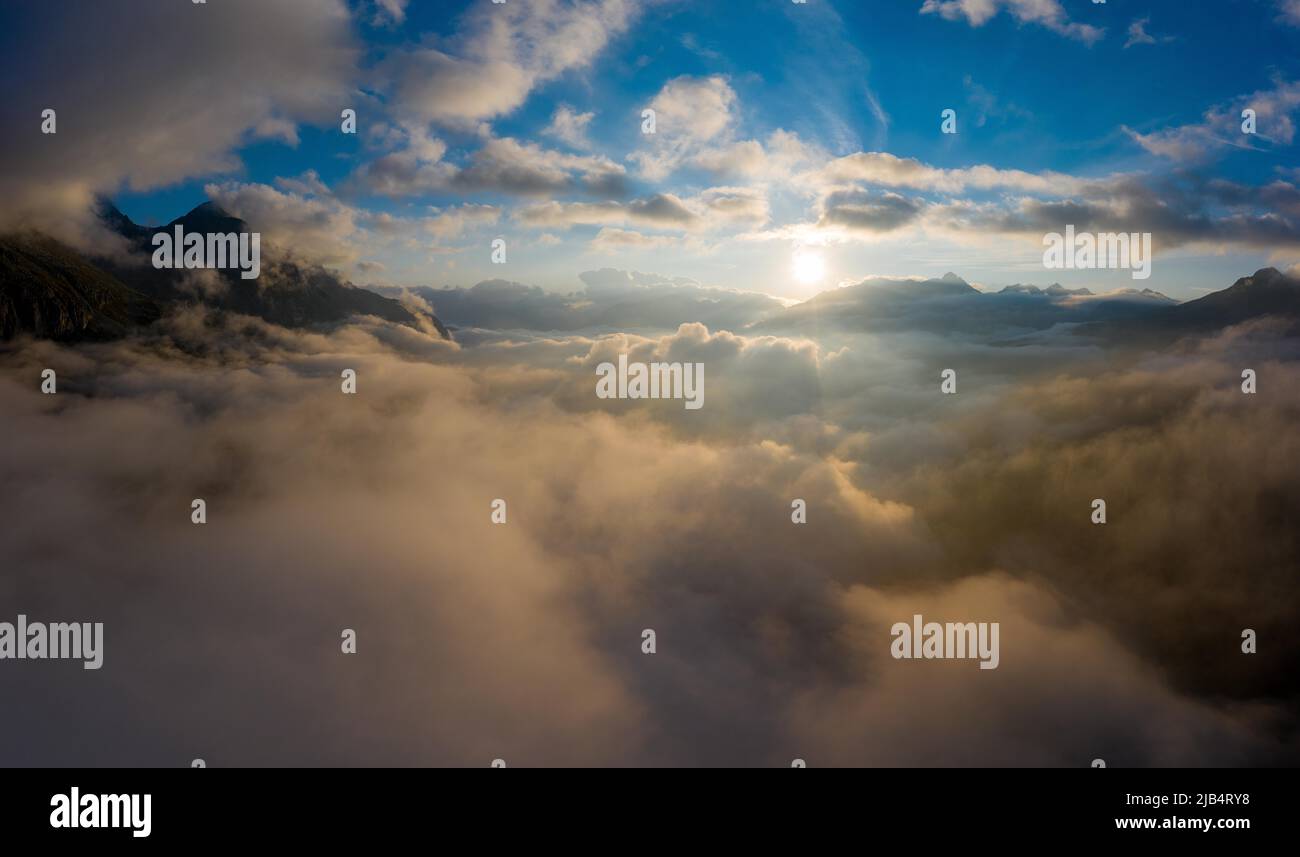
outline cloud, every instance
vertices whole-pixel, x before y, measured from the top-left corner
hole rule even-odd
[[[990,118],[1004,119],[1015,118],[1027,119],[1033,117],[1031,112],[1013,103],[1006,102],[982,85],[974,81],[971,75],[966,75],[962,81],[967,93],[967,99],[976,112],[975,127],[984,127]]]
[[[520,195],[547,195],[578,191],[600,196],[622,196],[626,191],[625,168],[603,156],[572,155],[544,149],[535,143],[507,138],[492,138],[473,154],[468,164],[453,177],[453,185],[468,190],[493,190]]]
[[[909,764],[1010,765],[1251,765],[1296,759],[1291,681],[1296,667],[1293,512],[1297,508],[1296,351],[1259,328],[1097,371],[1021,377],[986,394],[963,366],[963,395],[941,404],[932,379],[913,395],[920,419],[889,397],[910,387],[910,372],[863,374],[853,358],[863,351],[897,361],[896,341],[854,343],[833,353],[804,338],[737,335],[689,323],[663,335],[605,334],[507,338],[468,348],[372,321],[306,333],[190,310],[123,342],[68,348],[30,341],[0,351],[0,399],[11,431],[0,455],[6,481],[0,549],[12,563],[5,600],[28,614],[104,621],[108,643],[102,672],[32,668],[11,676],[12,690],[35,702],[18,710],[15,764],[162,764],[199,753],[228,765],[356,764],[667,765]],[[706,404],[696,425],[676,403],[605,401],[593,397],[594,363],[616,355],[705,362]],[[890,659],[889,626],[918,612],[935,621],[999,621],[1000,668],[983,672],[970,663]],[[29,377],[42,365],[60,371],[58,402],[34,389]],[[1259,397],[1236,392],[1243,359],[1262,370]],[[1087,522],[1091,497],[1107,496],[1111,519],[1103,529]],[[1239,653],[1241,627],[1260,631],[1261,655]],[[635,277],[598,273],[590,288],[624,289]],[[788,523],[792,497],[809,500],[808,524]],[[337,392],[342,368],[358,370],[357,396]],[[193,496],[208,500],[208,524],[187,522]],[[935,352],[918,342],[914,368],[928,378]],[[358,631],[358,655],[339,654],[341,629]],[[490,524],[489,503],[507,499],[508,524]],[[657,630],[657,654],[640,653],[641,629]]]
[[[373,0],[374,12],[371,22],[373,26],[393,26],[402,24],[405,20],[406,10],[409,0]]]
[[[689,198],[688,203],[702,208],[702,216],[714,228],[758,228],[767,222],[771,215],[768,199],[761,189],[746,187],[714,187],[701,192],[697,197]]]
[[[425,216],[399,216],[354,206],[336,197],[313,170],[299,177],[277,180],[277,187],[254,183],[225,182],[206,185],[205,192],[219,207],[244,220],[264,235],[264,244],[277,253],[305,262],[339,268],[370,277],[387,269],[372,257],[399,251],[436,251],[467,234],[497,224],[502,212],[498,206],[470,203],[441,207],[429,207]]]
[[[857,190],[836,192],[826,196],[818,227],[842,227],[850,231],[871,234],[890,232],[916,220],[920,215],[924,207],[922,203],[895,193],[874,194]]]
[[[466,203],[458,206],[453,206],[443,209],[434,209],[435,214],[423,220],[425,229],[436,238],[444,240],[458,237],[468,229],[481,225],[490,225],[498,223],[502,209],[491,205]]]
[[[796,176],[811,164],[824,162],[829,158],[820,147],[804,142],[795,132],[779,129],[771,133],[766,141],[748,140],[703,147],[689,157],[688,165],[721,176],[732,176],[773,183],[797,181]]]
[[[632,230],[626,230],[614,227],[602,227],[589,244],[589,248],[594,252],[616,253],[629,249],[648,249],[678,246],[682,243],[680,237],[663,235],[648,235]]]
[[[527,226],[550,228],[586,224],[590,225],[635,223],[663,227],[686,227],[694,221],[696,216],[681,199],[671,194],[658,194],[653,196],[626,202],[566,203],[554,202],[542,203],[524,208],[519,213],[519,221]]]
[[[1241,96],[1228,103],[1210,108],[1204,113],[1201,121],[1172,127],[1144,134],[1125,126],[1124,130],[1134,141],[1149,153],[1181,163],[1204,162],[1232,148],[1255,148],[1257,140],[1288,146],[1295,138],[1295,113],[1300,107],[1300,83],[1277,80],[1272,88]],[[1242,111],[1248,108],[1256,112],[1258,133],[1249,137],[1242,133]]]
[[[394,197],[432,192],[446,189],[459,171],[458,167],[443,160],[448,148],[442,140],[431,136],[425,129],[416,127],[382,128],[377,130],[397,142],[399,147],[359,167],[351,180],[373,193]]]
[[[1290,24],[1300,26],[1300,0],[1279,0],[1279,4],[1282,20]]]
[[[963,18],[973,27],[982,26],[1002,11],[1006,11],[1020,23],[1033,23],[1091,46],[1104,36],[1104,28],[1072,21],[1058,0],[925,0],[920,10],[921,14],[936,14],[947,20],[954,21]]]
[[[291,180],[284,184],[297,189],[283,191],[263,184],[230,182],[206,185],[205,194],[226,211],[248,222],[263,235],[266,243],[299,258],[323,264],[336,264],[353,261],[359,253],[363,232],[359,219],[364,215],[328,195],[315,196],[301,192],[315,193],[319,180],[309,175],[304,183]]]
[[[1158,174],[1116,173],[1096,177],[1002,169],[983,164],[960,168],[942,168],[883,152],[859,152],[836,159],[799,177],[800,184],[818,193],[811,214],[813,222],[789,223],[743,235],[747,241],[793,240],[815,243],[855,241],[894,231],[912,237],[943,238],[987,248],[993,239],[1031,240],[1041,254],[1041,238],[1072,223],[1078,230],[1150,232],[1158,252],[1184,246],[1265,248],[1294,247],[1300,244],[1300,229],[1294,215],[1300,208],[1295,185],[1281,179],[1259,187],[1216,179],[1194,172]],[[899,189],[922,193],[881,193],[880,188]]]
[[[14,18],[10,35],[28,47],[0,58],[4,78],[29,82],[0,103],[0,118],[5,128],[30,128],[32,133],[5,134],[0,142],[0,161],[23,166],[0,177],[0,194],[6,202],[1,228],[32,225],[81,244],[90,228],[88,209],[96,193],[153,189],[194,176],[234,171],[241,165],[233,152],[254,134],[294,143],[297,124],[337,122],[339,105],[352,102],[359,51],[346,5],[338,0],[289,0],[272,4],[243,0],[202,6],[147,0],[129,17],[105,4],[82,4],[51,0]],[[38,134],[38,120],[44,108],[57,109],[58,134]],[[154,22],[148,29],[137,25],[141,16]],[[77,74],[76,68],[95,68],[95,74]]]
[[[1032,173],[1020,170],[1009,170],[983,165],[954,169],[937,168],[912,158],[902,158],[886,152],[859,152],[833,160],[811,174],[810,179],[821,185],[833,185],[848,182],[863,182],[891,187],[933,190],[946,193],[957,193],[968,190],[1008,189],[1033,193],[1059,195],[1081,192],[1092,184],[1087,180],[1055,172]]]
[[[563,104],[556,108],[551,121],[543,133],[553,137],[577,149],[589,149],[591,144],[587,137],[587,128],[595,114],[591,112],[580,113],[574,110],[571,106]]]
[[[1081,231],[1105,232],[1120,231],[1151,232],[1153,245],[1159,253],[1182,246],[1275,248],[1300,246],[1300,223],[1272,207],[1295,205],[1295,187],[1275,182],[1264,189],[1206,180],[1196,175],[1148,182],[1125,177],[1101,184],[1083,198],[1040,199],[1026,197],[982,204],[960,199],[926,208],[925,228],[954,235],[987,235],[1020,236],[1038,243],[1048,232],[1059,232],[1069,223]],[[1232,206],[1225,210],[1219,207],[1221,201]]]
[[[1128,28],[1128,38],[1124,45],[1125,49],[1138,45],[1149,44],[1166,43],[1174,40],[1173,37],[1164,36],[1156,37],[1146,32],[1146,27],[1150,22],[1150,17],[1133,21]]]
[[[933,466],[931,491],[938,506],[908,491],[938,529],[964,533],[958,561],[977,564],[992,559],[1031,567],[1107,621],[1123,640],[1163,665],[1181,687],[1251,695],[1286,695],[1273,669],[1245,660],[1236,645],[1242,628],[1270,627],[1281,647],[1275,667],[1300,656],[1293,637],[1283,630],[1291,620],[1268,593],[1285,574],[1278,558],[1294,549],[1294,539],[1280,537],[1269,516],[1227,514],[1228,509],[1267,509],[1285,516],[1295,500],[1292,468],[1275,469],[1290,455],[1282,426],[1294,417],[1288,391],[1299,385],[1294,341],[1284,340],[1266,323],[1226,333],[1188,350],[1086,376],[1050,378],[1020,387],[992,408],[968,415],[961,433],[961,462]],[[1241,366],[1259,364],[1279,394],[1255,405],[1240,393]],[[1105,498],[1111,511],[1104,534],[1074,507],[1087,508],[1093,497]],[[1236,456],[1224,442],[1230,431],[1233,448],[1266,450],[1260,457]],[[956,499],[980,491],[979,509]],[[983,524],[994,527],[987,537],[970,537]]]
[[[625,202],[548,202],[525,207],[517,212],[518,221],[530,227],[549,228],[589,225],[623,226],[629,224],[692,232],[697,232],[758,227],[767,222],[770,212],[766,197],[759,190],[739,187],[717,187],[708,189],[693,197],[682,198],[670,193],[662,193]]]
[[[408,121],[433,122],[468,130],[481,121],[507,115],[519,107],[536,87],[567,72],[587,66],[614,37],[625,31],[640,6],[635,0],[547,0],[527,3],[487,4],[467,14],[459,31],[444,44],[426,44],[398,49],[386,56],[379,70],[389,96],[388,108]]]
[[[1096,757],[1113,766],[1216,765],[1231,757],[1265,760],[1272,744],[1257,733],[1268,722],[1265,712],[1241,712],[1237,716],[1179,695],[1152,667],[1125,649],[1104,627],[1074,615],[1067,602],[1042,585],[991,574],[926,591],[891,592],[859,585],[846,592],[843,636],[856,653],[856,674],[841,684],[810,689],[792,706],[791,729],[809,766],[1014,766],[1088,767]],[[968,662],[891,660],[878,643],[884,628],[917,614],[938,621],[968,618],[998,621],[1004,654],[998,669],[988,678]],[[1045,723],[1067,724],[1048,742],[1040,738]],[[1071,681],[1062,684],[1059,669],[1068,663]],[[955,697],[964,700],[959,710],[944,704]],[[1207,747],[1205,735],[1214,735],[1214,748]],[[916,735],[932,736],[918,743]]]
[[[727,137],[733,129],[738,99],[728,80],[724,76],[694,77],[685,75],[669,80],[647,106],[655,112],[655,134],[644,134],[645,146],[629,156],[648,180],[664,179],[689,157],[700,154],[706,145]]]
[[[400,147],[365,164],[353,174],[352,183],[372,192],[394,197],[415,196],[451,192],[496,192],[519,196],[539,196],[577,193],[605,197],[620,197],[626,194],[626,169],[622,166],[600,155],[576,155],[545,148],[536,143],[509,138],[490,137],[461,165],[444,160],[447,153],[446,144],[420,128],[403,128],[392,131]]]
[[[693,280],[605,268],[580,274],[584,289],[565,295],[531,286],[499,280],[484,281],[468,289],[422,289],[418,291],[435,307],[439,317],[456,326],[505,330],[566,331],[593,330],[676,330],[685,322],[700,321],[712,328],[738,331],[757,320],[780,310],[784,302],[756,292],[705,287]],[[624,246],[640,246],[640,240],[653,238],[606,227],[601,232],[625,232],[625,236],[605,237],[608,242],[624,241]]]

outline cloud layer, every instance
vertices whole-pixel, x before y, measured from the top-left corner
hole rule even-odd
[[[0,457],[7,527],[0,546],[14,570],[0,585],[0,601],[30,615],[106,622],[106,666],[93,674],[42,661],[7,667],[5,692],[35,701],[12,713],[0,755],[8,764],[228,764],[594,764],[930,764],[1253,764],[1291,759],[1289,680],[1296,666],[1294,591],[1300,450],[1292,443],[1298,354],[1266,324],[1075,377],[1006,362],[998,372],[973,341],[941,358],[963,368],[960,396],[938,396],[932,342],[863,337],[831,352],[808,339],[739,336],[691,323],[668,335],[593,334],[491,339],[467,348],[366,320],[329,332],[293,333],[252,320],[208,318],[196,308],[135,339],[73,350],[30,341],[0,357],[0,398],[14,430]],[[592,395],[595,363],[617,355],[705,362],[707,407],[691,413],[665,402],[603,402]],[[917,613],[940,620],[1001,622],[1001,667],[992,672],[965,662],[893,661],[888,627]],[[1241,364],[1260,370],[1261,394],[1247,398],[1235,390]],[[62,390],[55,398],[36,392],[41,366],[57,368]],[[1087,521],[1095,495],[1111,503],[1105,528]],[[1239,653],[1241,628],[1259,631],[1260,655]],[[189,523],[189,500],[206,498],[209,524]],[[358,395],[339,393],[341,369],[357,369]],[[341,629],[358,631],[358,655],[339,653]],[[507,499],[508,524],[489,523],[491,500]],[[808,524],[790,524],[790,501],[808,501]],[[658,653],[640,653],[644,628],[657,630]]]

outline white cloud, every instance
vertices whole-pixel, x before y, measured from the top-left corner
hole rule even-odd
[[[831,186],[848,182],[864,182],[870,184],[954,193],[970,189],[985,190],[1004,188],[1033,193],[1058,195],[1083,192],[1092,183],[1088,180],[1054,172],[1034,173],[1018,170],[1008,170],[982,165],[953,169],[937,168],[912,158],[900,158],[886,152],[860,152],[836,159],[811,175],[809,179],[821,186]]]
[[[205,192],[215,203],[263,233],[266,245],[295,258],[368,275],[386,270],[372,258],[396,250],[446,251],[446,244],[476,229],[497,224],[502,212],[497,206],[470,203],[442,208],[431,208],[428,217],[402,217],[352,206],[335,197],[312,170],[298,178],[277,180],[278,189],[264,184],[231,182],[207,185]]]
[[[518,108],[537,86],[568,71],[588,65],[614,37],[626,29],[639,6],[638,0],[536,0],[527,3],[483,4],[469,14],[465,29],[443,45],[428,44],[391,53],[381,66],[381,72],[391,86],[393,108],[404,117],[469,129],[480,121],[505,115]]]
[[[1186,124],[1144,134],[1125,126],[1124,130],[1133,140],[1150,153],[1180,162],[1194,162],[1207,160],[1227,147],[1251,148],[1256,139],[1288,145],[1295,139],[1295,114],[1300,107],[1300,81],[1290,82],[1278,80],[1272,88],[1241,96],[1226,104],[1213,107],[1205,112],[1200,122]],[[1241,132],[1242,111],[1248,108],[1256,112],[1258,134],[1248,137]]]
[[[706,144],[728,137],[736,120],[737,96],[725,77],[715,75],[705,78],[682,76],[669,80],[647,106],[655,111],[656,129],[654,135],[645,135],[646,147],[630,156],[647,179],[656,180],[663,179],[688,158],[701,152]]]
[[[1091,45],[1104,36],[1104,30],[1095,26],[1072,21],[1058,0],[925,0],[921,8],[921,14],[937,14],[947,20],[957,20],[963,18],[974,27],[982,26],[1003,10],[1020,22],[1037,24],[1065,36]]]
[[[420,128],[401,129],[397,136],[401,147],[366,164],[357,171],[353,179],[372,192],[395,197],[419,195],[448,190],[493,191],[523,196],[581,192],[596,196],[619,197],[625,193],[626,168],[601,155],[577,155],[544,148],[536,143],[510,138],[489,137],[462,166],[445,160],[447,145]]]
[[[406,7],[410,0],[374,0],[375,9],[372,22],[375,26],[394,25],[399,25],[405,21]]]
[[[478,226],[496,224],[499,220],[501,211],[497,206],[467,203],[462,205],[449,207],[445,209],[434,209],[435,215],[423,220],[425,230],[436,238],[444,240],[458,237],[468,229]]]
[[[362,236],[358,212],[334,198],[310,196],[294,191],[282,191],[264,184],[228,182],[206,185],[205,191],[209,198],[231,214],[247,221],[257,230],[263,233],[265,242],[297,257],[324,264],[339,264],[354,261],[360,254],[359,242]]]
[[[535,143],[508,138],[491,138],[471,157],[470,161],[454,178],[455,184],[462,188],[495,190],[520,195],[553,194],[568,191],[580,191],[600,196],[620,196],[624,192],[626,171],[624,167],[601,155],[574,155],[544,148]]]
[[[1128,33],[1128,38],[1124,46],[1126,49],[1135,45],[1148,44],[1156,44],[1156,39],[1146,32],[1145,27],[1149,22],[1149,18],[1144,18],[1135,21],[1129,26]]]
[[[555,110],[551,122],[543,133],[553,137],[575,148],[582,149],[589,149],[591,144],[586,135],[588,126],[595,114],[593,112],[579,113],[567,104],[562,104]]]
[[[690,165],[719,175],[734,176],[767,182],[787,182],[793,180],[796,174],[810,164],[824,162],[828,156],[820,147],[806,143],[795,132],[779,129],[769,135],[766,141],[746,140],[702,149],[690,157]]]
[[[597,252],[618,252],[630,249],[655,249],[680,245],[682,240],[679,236],[656,235],[647,235],[634,230],[626,230],[614,227],[603,227],[588,245],[591,250]]]
[[[362,166],[353,177],[372,192],[393,197],[423,193],[446,188],[458,170],[455,166],[442,160],[448,149],[442,140],[431,136],[422,127],[376,129],[376,133],[387,132],[386,136],[401,141],[401,147]]]

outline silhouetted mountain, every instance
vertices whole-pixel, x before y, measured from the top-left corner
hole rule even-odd
[[[1252,276],[1241,278],[1229,288],[1180,305],[1170,314],[1178,323],[1190,327],[1220,327],[1267,315],[1293,317],[1300,317],[1300,278],[1289,276],[1271,267],[1259,270]]]
[[[1117,318],[1144,319],[1176,305],[1172,299],[1151,291],[1124,290],[1098,296],[1086,289],[1067,289],[1056,283],[1045,288],[1019,284],[994,292],[981,292],[951,272],[936,280],[872,279],[822,293],[756,324],[753,329],[765,332],[812,332],[817,330],[864,331],[918,330],[936,333],[960,333],[992,337],[1011,336],[1047,329],[1059,324],[1090,324]]]
[[[941,279],[919,280],[871,279],[858,284],[827,290],[800,304],[791,307],[760,326],[790,327],[813,322],[820,324],[829,322],[841,327],[864,329],[893,325],[906,320],[916,320],[920,315],[939,314],[945,311],[974,306],[982,294],[956,275],[948,274]]]
[[[153,235],[160,233],[174,234],[175,226],[180,225],[184,233],[249,233],[256,229],[210,202],[206,202],[162,227],[150,228],[137,225],[110,203],[102,200],[97,211],[102,221],[129,241],[139,257],[140,265],[109,259],[96,259],[95,263],[127,284],[160,302],[199,302],[230,311],[251,315],[288,327],[337,322],[359,313],[418,328],[423,320],[434,327],[443,338],[451,338],[441,321],[431,314],[409,309],[399,302],[343,281],[322,267],[273,256],[264,245],[261,249],[261,271],[256,279],[243,279],[234,263],[223,269],[154,268],[150,261],[154,252]]]
[[[1290,320],[1300,334],[1300,279],[1283,274],[1273,268],[1265,268],[1248,277],[1241,278],[1228,288],[1185,303],[1170,306],[1159,312],[1142,317],[1118,315],[1082,329],[1085,333],[1113,341],[1123,341],[1151,345],[1185,336],[1208,333],[1255,318],[1272,317]],[[1132,293],[1130,299],[1154,301],[1150,296],[1159,294],[1144,290]]]
[[[1006,286],[998,293],[1010,294],[1043,295],[1054,297],[1081,296],[1094,296],[1093,292],[1087,288],[1067,289],[1058,283],[1043,288],[1035,285],[1017,284]]]
[[[161,312],[158,304],[87,261],[74,250],[52,239],[35,234],[0,236],[0,338],[8,339],[22,332],[55,340],[104,339],[123,335],[133,326],[147,324],[159,317]]]
[[[355,315],[370,315],[415,328],[433,327],[444,339],[451,336],[434,314],[406,308],[400,302],[345,282],[324,268],[276,257],[262,247],[259,277],[243,280],[234,260],[224,269],[155,268],[152,263],[154,235],[181,227],[184,233],[250,233],[250,225],[207,202],[162,227],[150,228],[136,224],[105,199],[95,209],[102,222],[129,242],[133,259],[89,257],[44,235],[34,234],[0,236],[0,337],[9,338],[23,332],[46,338],[69,340],[114,337],[159,318],[169,304],[200,303],[224,310],[255,316],[288,327],[338,322]]]
[[[479,282],[471,288],[415,289],[449,325],[496,330],[576,331],[589,330],[634,332],[673,329],[684,323],[701,322],[711,329],[739,330],[753,320],[783,310],[784,302],[765,294],[704,287],[692,282],[676,282],[650,275],[635,275],[610,268],[581,273],[586,289],[566,294],[499,279]]]

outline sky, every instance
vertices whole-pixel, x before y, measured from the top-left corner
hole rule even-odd
[[[268,14],[241,3],[167,4],[136,22],[103,21],[99,12],[57,4],[10,4],[3,11],[5,79],[20,85],[8,110],[38,116],[37,105],[63,107],[60,145],[24,136],[9,163],[47,162],[8,181],[34,182],[46,168],[67,183],[69,205],[91,192],[107,194],[140,223],[166,223],[209,197],[258,226],[291,251],[338,268],[361,285],[462,286],[499,278],[570,292],[581,272],[610,266],[797,299],[870,276],[938,276],[950,270],[983,287],[1056,281],[1101,291],[1140,285],[1186,300],[1269,264],[1287,268],[1300,260],[1294,121],[1300,106],[1300,7],[1292,0],[1236,0],[1206,5],[1160,0],[895,0],[891,2],[754,2],[739,16],[734,3],[672,0],[454,2],[295,0]],[[1152,232],[1158,260],[1151,280],[1135,285],[1125,271],[1045,271],[1041,238],[1073,220],[1080,229]],[[131,51],[111,50],[96,35],[130,28]],[[357,110],[357,134],[343,134],[338,118],[345,107]],[[1257,110],[1257,134],[1240,132],[1243,107]],[[506,265],[492,264],[491,241],[506,240]],[[102,62],[68,64],[68,51],[101,55]],[[956,111],[956,134],[940,132],[945,109]],[[642,110],[656,110],[655,134],[643,134]]]
[[[1294,124],[1300,108],[1300,3],[1263,0],[1205,3],[1062,0],[371,2],[332,0],[139,0],[130,4],[45,0],[0,8],[0,230],[37,228],[104,259],[114,247],[92,207],[105,194],[139,223],[162,224],[210,199],[262,231],[265,261],[288,254],[432,305],[455,335],[364,316],[292,329],[185,299],[119,340],[71,343],[24,337],[0,344],[0,520],[0,617],[82,618],[106,625],[103,669],[23,659],[0,670],[0,725],[0,764],[229,765],[772,765],[1129,765],[1271,765],[1300,759],[1294,675],[1300,660],[1295,572],[1300,545],[1300,343],[1291,317],[1258,317],[1212,329],[1164,328],[1160,301],[973,295],[863,279],[957,274],[984,288],[1056,281],[1097,291],[1143,287],[1190,299],[1265,267],[1300,263],[1300,206]],[[1065,228],[1150,231],[1157,253],[1150,281],[1119,271],[1044,270],[1041,238]],[[890,627],[914,617],[1001,623],[1001,665],[892,658]],[[600,366],[622,358],[705,366],[705,407],[594,396]],[[1073,322],[1121,310],[1137,321],[1092,329]],[[356,631],[357,652],[340,652],[340,629]],[[1257,111],[1257,135],[1240,131],[1245,107]],[[342,110],[356,109],[357,134],[341,131]],[[57,133],[40,133],[44,109],[56,110]],[[942,134],[942,110],[956,111],[957,134]],[[45,369],[58,375],[57,395],[40,392]],[[509,501],[505,525],[489,517],[496,499]],[[658,631],[654,656],[641,649],[644,628]],[[196,496],[208,504],[203,526],[189,516]]]

